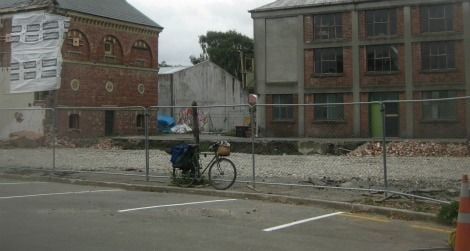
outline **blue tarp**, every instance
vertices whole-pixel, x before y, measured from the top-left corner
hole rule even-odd
[[[176,122],[174,118],[170,116],[164,115],[158,115],[157,120],[157,124],[159,131],[165,133],[169,133],[171,132],[171,128],[175,126],[176,124]]]

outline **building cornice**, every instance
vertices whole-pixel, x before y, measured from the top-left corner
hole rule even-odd
[[[398,0],[378,1],[374,1],[369,1],[358,2],[350,1],[352,2],[334,4],[310,6],[294,6],[282,8],[276,8],[256,11],[258,10],[249,11],[253,19],[262,18],[276,18],[320,13],[337,12],[346,12],[356,10],[361,10],[385,8],[391,8],[403,6],[429,5],[447,3],[470,2],[470,0]]]
[[[149,26],[138,25],[126,22],[101,17],[75,12],[69,11],[65,11],[64,15],[71,18],[72,23],[78,23],[88,25],[98,26],[104,28],[109,28],[121,31],[130,32],[140,34],[144,34],[148,35],[157,36],[163,30],[159,28],[147,27]]]

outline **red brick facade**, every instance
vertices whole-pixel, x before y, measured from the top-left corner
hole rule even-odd
[[[315,74],[315,50],[311,49],[305,50],[304,65],[304,70],[305,88],[348,88],[352,87],[352,51],[350,47],[343,47],[343,73],[335,74]]]
[[[464,55],[466,50],[470,50],[470,46],[464,44],[464,38],[463,7],[461,1],[446,3],[453,5],[452,21],[452,31],[440,32],[421,32],[421,8],[432,5],[409,5],[411,24],[405,23],[405,13],[407,9],[403,6],[384,8],[396,12],[396,33],[385,36],[371,36],[367,33],[366,14],[368,10],[361,9],[357,12],[359,24],[358,30],[359,58],[353,58],[352,11],[342,12],[342,27],[343,39],[315,40],[315,16],[320,14],[305,14],[303,20],[304,46],[304,85],[306,93],[312,93],[305,96],[305,104],[314,104],[315,93],[344,93],[344,102],[353,102],[353,86],[358,86],[360,102],[369,102],[374,93],[397,93],[401,101],[406,99],[406,91],[412,90],[414,99],[422,99],[423,91],[451,91],[459,96],[466,95],[465,88],[468,81],[465,77],[466,64]],[[313,107],[306,106],[304,116],[305,122],[303,135],[298,135],[298,124],[297,116],[303,116],[294,111],[294,120],[287,122],[278,122],[272,121],[272,110],[269,106],[266,111],[266,127],[270,136],[340,137],[371,137],[371,109],[369,104],[360,104],[360,118],[354,118],[353,105],[344,105],[344,121],[335,121],[319,122],[315,120]],[[457,111],[455,119],[443,121],[427,121],[423,119],[423,110],[422,103],[415,103],[409,106],[401,102],[398,107],[398,112],[395,116],[400,137],[441,137],[445,138],[464,137],[468,132],[466,121],[467,114],[465,101],[457,101]],[[453,44],[454,66],[439,70],[424,70],[422,66],[423,56],[421,52],[423,44],[438,41]],[[333,74],[315,74],[315,49],[328,47],[327,42],[332,42],[331,47],[343,47],[343,73]],[[376,72],[368,70],[367,53],[367,48],[381,45],[386,46],[393,45],[396,52],[398,70],[389,72]],[[405,55],[405,47],[410,41],[405,36],[406,25],[410,25],[411,36],[412,66],[411,76],[406,77],[405,60],[409,55]],[[353,66],[354,62],[359,62],[359,83],[354,83],[353,74]],[[353,130],[355,120],[360,125],[359,134],[355,136]],[[407,121],[407,113],[412,113],[413,122]],[[271,102],[271,95],[267,95],[267,103]],[[335,13],[330,7],[326,14]]]
[[[305,137],[326,138],[346,138],[353,137],[353,105],[344,105],[344,121],[320,121],[315,118],[314,106],[305,106]],[[305,95],[305,104],[315,104],[315,99],[314,95]],[[348,103],[352,102],[352,94],[346,93],[344,96],[344,102]]]
[[[143,112],[131,111],[121,111],[109,112],[114,114],[112,119],[106,120],[105,111],[107,107],[123,107],[136,106],[145,107],[158,105],[158,75],[157,71],[158,47],[158,36],[157,32],[118,25],[111,21],[102,23],[95,20],[83,18],[72,17],[69,32],[62,48],[64,61],[63,65],[61,86],[56,95],[56,105],[70,107],[103,107],[102,111],[91,112],[84,110],[67,110],[59,113],[58,122],[61,135],[85,137],[106,136],[106,130],[111,130],[111,135],[142,134],[144,128],[137,126],[138,115]],[[79,129],[70,128],[69,119],[71,114],[79,114]],[[151,132],[155,132],[155,114],[150,117]],[[107,49],[106,43],[112,44]]]

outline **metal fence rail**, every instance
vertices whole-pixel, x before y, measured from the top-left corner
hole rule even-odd
[[[390,175],[389,158],[403,158],[387,156],[387,143],[391,140],[386,136],[387,128],[387,106],[396,104],[400,105],[409,103],[422,105],[434,103],[443,104],[452,104],[449,102],[470,102],[470,97],[417,100],[391,100],[364,102],[325,103],[293,104],[261,104],[251,105],[247,104],[227,105],[182,106],[124,107],[58,107],[54,109],[30,108],[0,108],[0,113],[11,115],[12,112],[38,112],[49,113],[44,115],[44,128],[45,134],[52,138],[46,148],[51,150],[50,154],[51,166],[29,167],[27,163],[10,164],[10,160],[0,160],[0,167],[52,171],[70,171],[97,174],[142,177],[148,182],[153,178],[170,178],[169,174],[165,176],[165,168],[169,168],[167,163],[152,159],[150,141],[151,137],[157,131],[156,119],[161,109],[169,108],[175,111],[183,109],[197,109],[218,119],[217,123],[231,120],[237,124],[249,117],[249,122],[246,126],[250,133],[251,162],[249,165],[250,173],[249,176],[245,165],[243,168],[243,177],[237,182],[242,183],[249,183],[254,187],[258,184],[263,185],[309,187],[327,189],[380,193],[403,196],[445,204],[449,201],[396,190],[390,187]],[[369,176],[379,180],[377,171],[382,171],[382,181],[381,188],[341,187],[337,185],[299,184],[299,179],[295,182],[276,182],[260,181],[266,170],[260,170],[257,161],[260,157],[267,158],[269,163],[269,157],[257,154],[256,144],[260,142],[258,132],[259,110],[277,109],[282,112],[291,110],[283,110],[278,108],[291,107],[297,109],[302,107],[314,113],[318,107],[323,113],[332,107],[342,107],[348,111],[352,110],[354,106],[370,106],[373,105],[380,106],[380,112],[382,123],[381,147],[382,163],[380,169],[373,165],[365,170],[370,173]],[[133,137],[144,141],[143,149],[146,153],[142,156],[136,154],[137,161],[127,159],[128,163],[119,163],[123,165],[106,167],[106,164],[97,165],[95,170],[87,170],[69,159],[62,160],[62,164],[57,162],[68,149],[58,149],[58,139],[62,136],[75,133],[74,129],[66,128],[71,126],[70,114],[79,113],[86,128],[100,137],[105,136],[106,133],[101,133],[107,128],[100,121],[110,114],[117,116],[133,125],[133,129],[123,124],[113,125],[115,129],[119,127],[125,137]],[[145,161],[145,174],[124,173],[121,169],[132,168],[139,164],[138,160]],[[279,158],[272,157],[273,161],[280,162],[279,167],[290,163]],[[115,158],[125,162],[120,153],[116,153]],[[138,128],[141,119],[140,114],[144,119],[142,127]],[[233,129],[233,125],[225,125],[225,128],[220,128],[222,131],[228,127]],[[309,159],[301,163],[309,166]],[[462,135],[459,140],[464,140],[468,135]],[[433,109],[438,106],[431,106],[431,112],[435,112]],[[343,109],[344,116],[349,116]],[[367,158],[362,159],[367,165]],[[336,161],[330,156],[331,160],[326,161]],[[247,156],[239,156],[246,159]],[[77,164],[79,168],[72,166]],[[415,181],[419,183],[419,177]],[[376,157],[372,160],[377,162]]]

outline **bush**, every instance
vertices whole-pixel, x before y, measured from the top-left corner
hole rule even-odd
[[[460,203],[455,201],[449,204],[443,205],[440,210],[437,216],[438,216],[439,221],[445,224],[455,224],[457,220],[458,214],[459,204]]]

